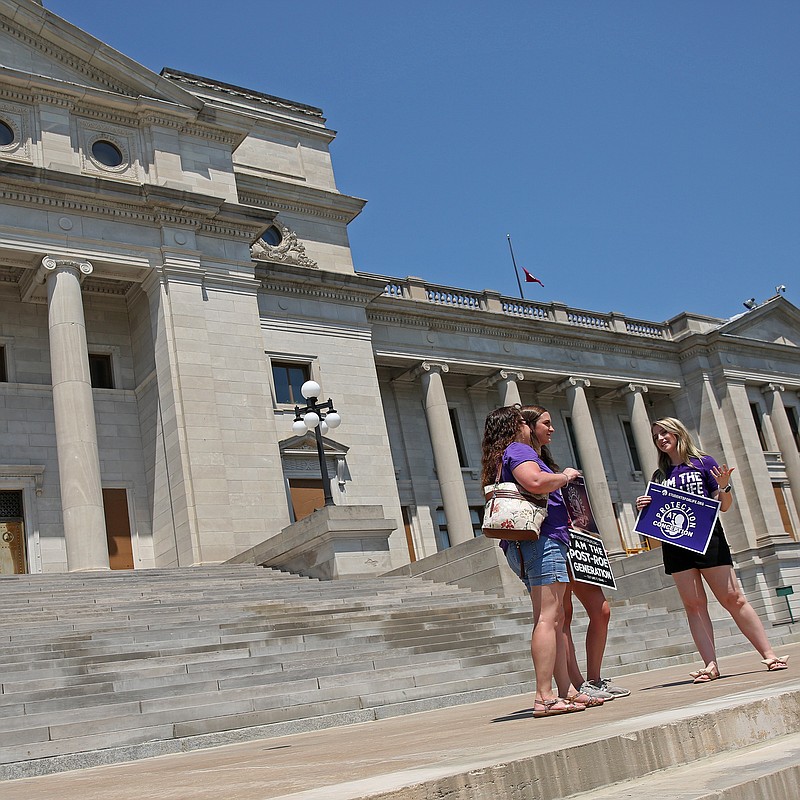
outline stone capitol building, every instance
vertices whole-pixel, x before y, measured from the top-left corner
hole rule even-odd
[[[301,383],[312,378],[335,403],[343,424],[323,437],[335,506],[376,506],[396,526],[388,539],[387,564],[397,570],[479,535],[483,498],[480,482],[480,443],[484,417],[498,405],[536,402],[549,408],[560,433],[553,449],[557,461],[583,469],[599,528],[611,558],[634,558],[646,545],[634,531],[634,502],[656,465],[649,421],[668,415],[679,416],[714,456],[735,466],[735,504],[724,520],[740,576],[754,605],[773,620],[784,610],[774,588],[800,582],[800,311],[781,294],[729,320],[688,312],[657,322],[433,284],[423,278],[365,274],[352,262],[347,228],[366,202],[338,192],[328,147],[335,136],[319,108],[168,68],[156,75],[31,0],[0,1],[0,574],[158,568],[221,563],[265,541],[322,505],[323,487],[314,436],[291,432]]]

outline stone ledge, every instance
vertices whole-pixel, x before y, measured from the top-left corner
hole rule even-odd
[[[383,506],[328,506],[285,528],[278,534],[228,560],[227,564],[252,564],[280,569],[309,577],[325,580],[362,577],[384,574],[391,566],[388,538],[397,528],[397,521],[384,518]]]

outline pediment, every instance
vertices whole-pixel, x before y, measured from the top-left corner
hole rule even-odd
[[[202,102],[185,90],[120,53],[31,0],[0,0],[0,68],[9,75],[30,76],[48,82],[58,82],[133,97],[148,97],[198,109],[202,107]]]
[[[316,440],[314,433],[310,432],[302,436],[293,436],[279,442],[279,448],[282,455],[317,455]],[[326,455],[335,456],[345,456],[350,448],[330,438],[323,436],[322,439],[323,445],[323,449]]]
[[[782,296],[778,296],[747,312],[730,319],[720,327],[720,333],[757,341],[796,347],[800,347],[800,310]]]

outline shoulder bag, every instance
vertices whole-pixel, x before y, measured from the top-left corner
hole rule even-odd
[[[495,484],[484,487],[486,501],[482,529],[485,537],[513,541],[538,540],[542,524],[547,515],[547,495],[534,495],[524,491],[514,482],[500,482],[502,466],[502,460]]]

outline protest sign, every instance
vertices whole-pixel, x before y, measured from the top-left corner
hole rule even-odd
[[[718,516],[720,503],[713,499],[650,482],[645,493],[651,497],[651,503],[641,510],[634,529],[636,533],[702,554],[706,552]]]
[[[617,589],[616,584],[602,540],[585,532],[571,529],[568,556],[573,577],[577,581]]]
[[[577,477],[565,486],[561,490],[571,525],[574,528],[600,535],[596,524],[591,507],[587,490],[583,477]]]

